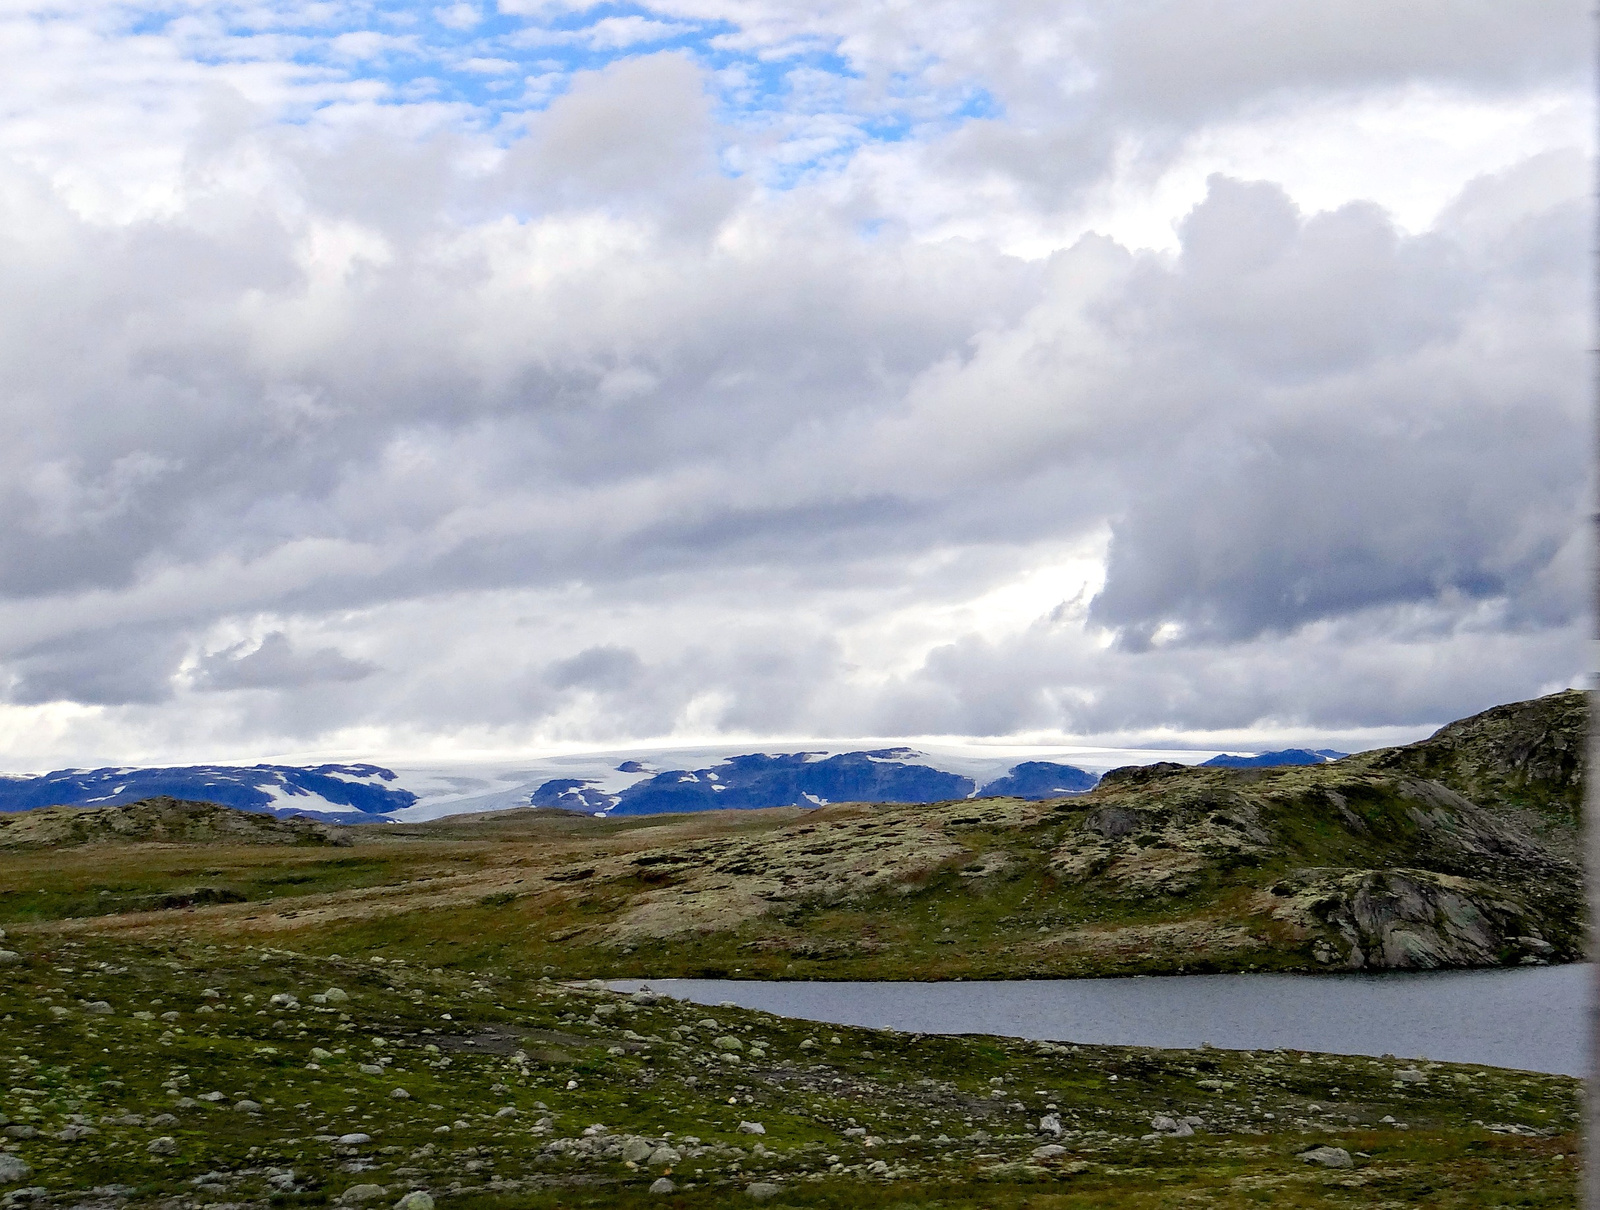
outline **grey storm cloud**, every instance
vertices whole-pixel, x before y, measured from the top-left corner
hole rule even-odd
[[[797,134],[718,107],[711,71],[690,52],[647,53],[572,75],[554,100],[485,130],[439,118],[419,133],[383,106],[296,125],[230,84],[207,89],[171,145],[180,173],[138,206],[98,210],[28,155],[0,153],[0,484],[0,668],[10,709],[62,702],[105,708],[80,743],[164,742],[200,717],[220,743],[387,728],[406,738],[464,734],[485,745],[719,733],[899,735],[1245,727],[1271,719],[1350,727],[1426,722],[1572,680],[1582,661],[1588,135],[1447,167],[1453,202],[1419,226],[1376,197],[1308,204],[1284,181],[1206,161],[1205,132],[1412,94],[1537,114],[1583,83],[1587,13],[1572,3],[1082,3],[1070,7],[933,3],[887,33],[857,6],[762,2],[742,18],[749,38],[830,37],[859,71]],[[773,186],[740,159],[838,138],[845,106],[920,55],[996,98],[985,116],[913,123],[905,139],[772,168]],[[1150,247],[1096,225],[1123,190],[1158,195],[1166,172],[1184,195],[1168,243]]]
[[[378,671],[378,667],[367,661],[352,659],[331,646],[297,651],[284,631],[266,633],[258,643],[244,642],[200,658],[194,679],[198,688],[214,690],[297,688],[321,682],[350,682],[364,679]]]

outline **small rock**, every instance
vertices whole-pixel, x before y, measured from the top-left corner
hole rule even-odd
[[[749,1121],[741,1121],[737,1128],[739,1133],[755,1135],[765,1135],[766,1131],[763,1124]]]
[[[15,951],[7,949],[0,949],[0,965],[6,965],[18,963],[22,961],[22,955]]]
[[[15,1155],[0,1152],[0,1184],[14,1184],[25,1180],[32,1176],[32,1167]]]
[[[297,999],[292,993],[278,993],[269,997],[268,1007],[286,1008],[299,1006]]]
[[[321,994],[325,997],[326,1002],[331,1004],[342,1003],[347,1003],[350,998],[348,994],[340,988],[334,987],[330,987]]]
[[[200,994],[203,999],[210,1000],[217,1000],[221,999],[221,993],[216,989],[207,987]]]
[[[396,1203],[395,1210],[434,1210],[434,1200],[431,1195],[424,1191],[416,1190],[408,1193]]]
[[[1068,1149],[1060,1144],[1047,1144],[1035,1149],[1032,1153],[1034,1159],[1051,1159],[1066,1153]]]
[[[233,1108],[237,1112],[255,1113],[260,1112],[261,1108],[260,1103],[247,1099],[242,1099],[234,1103]]]
[[[1418,1070],[1412,1068],[1396,1072],[1394,1076],[1395,1080],[1406,1083],[1419,1083],[1426,1082],[1428,1078],[1426,1074]]]
[[[373,1075],[378,1075],[383,1074],[384,1068],[380,1065],[368,1063],[363,1063],[359,1065],[359,1069],[362,1074]]]
[[[98,1130],[91,1126],[74,1124],[66,1127],[60,1131],[56,1137],[59,1141],[68,1142],[80,1140],[98,1134]]]
[[[109,1015],[113,1010],[109,1002],[101,1000],[85,1003],[83,1007],[85,1013],[93,1015]]]
[[[1330,1168],[1352,1168],[1354,1164],[1350,1153],[1343,1148],[1323,1145],[1313,1148],[1300,1154],[1299,1158],[1306,1163],[1318,1164]]]
[[[767,1182],[760,1182],[749,1185],[746,1189],[746,1193],[753,1201],[764,1202],[778,1195],[781,1191],[781,1187],[775,1184]]]
[[[494,1117],[498,1119],[510,1118],[518,1116],[518,1110],[512,1106],[505,1106],[495,1112]]]
[[[31,1125],[25,1124],[14,1124],[5,1127],[3,1132],[7,1137],[17,1139],[30,1139],[36,1137],[38,1133],[37,1129]]]
[[[625,1161],[636,1163],[646,1162],[656,1146],[647,1139],[636,1136],[628,1139],[623,1145],[622,1157]]]
[[[162,1136],[152,1140],[146,1147],[151,1154],[164,1156],[176,1154],[177,1150],[176,1140],[170,1136]]]
[[[743,1041],[731,1036],[725,1035],[714,1040],[713,1046],[719,1050],[732,1052],[744,1049]]]
[[[654,1149],[649,1156],[647,1162],[652,1167],[675,1164],[681,1161],[681,1153],[676,1149],[665,1144]]]
[[[402,1088],[394,1088],[389,1095],[392,1099],[401,1100],[405,1100],[410,1098],[410,1093],[406,1090]]]
[[[225,1096],[222,1092],[213,1090],[212,1092],[201,1094],[198,1099],[205,1102],[215,1103],[224,1100]]]
[[[370,1183],[364,1183],[347,1188],[339,1197],[340,1202],[347,1205],[364,1203],[385,1196],[387,1191],[384,1186]]]
[[[353,1132],[338,1136],[337,1143],[342,1146],[356,1146],[368,1143],[372,1141],[370,1134],[359,1132]]]
[[[1048,1134],[1058,1138],[1063,1133],[1059,1115],[1055,1113],[1049,1113],[1040,1118],[1038,1128],[1040,1133]]]
[[[653,1194],[669,1194],[675,1191],[676,1187],[674,1183],[666,1177],[660,1177],[649,1186],[649,1192]]]

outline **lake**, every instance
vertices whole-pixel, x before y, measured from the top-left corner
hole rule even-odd
[[[907,983],[875,982],[805,982],[675,979],[614,981],[609,986],[629,992],[644,986],[687,1001],[712,1005],[726,1002],[794,1018],[920,1033],[978,1033],[1093,1044],[1193,1048],[1205,1043],[1228,1049],[1288,1049],[1449,1061],[1573,1075],[1586,1072],[1585,1018],[1594,974],[1587,964],[1483,971],[1308,976],[1257,974],[1116,978],[1086,980]]]

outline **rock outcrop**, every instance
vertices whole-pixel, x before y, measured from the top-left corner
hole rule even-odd
[[[126,805],[94,808],[58,806],[0,815],[0,849],[58,848],[96,844],[165,843],[203,843],[348,846],[351,842],[345,830],[309,819],[284,819],[212,803],[157,797]]]

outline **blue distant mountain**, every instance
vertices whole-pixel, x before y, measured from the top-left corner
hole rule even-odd
[[[418,797],[410,791],[385,784],[397,780],[393,771],[369,764],[328,764],[312,767],[262,765],[246,767],[212,766],[62,770],[36,776],[0,777],[0,812],[13,812],[54,805],[107,806],[124,804],[160,795],[215,803],[279,817],[302,815],[319,819],[350,822],[352,812],[375,817],[413,805]]]
[[[693,770],[671,770],[650,775],[617,792],[603,791],[594,779],[554,778],[540,785],[530,798],[531,806],[623,815],[797,806],[808,807],[847,801],[926,803],[971,797],[977,788],[973,779],[917,762],[918,753],[905,747],[838,754],[820,759],[818,753],[752,754],[732,757],[716,765]],[[1044,799],[1082,792],[1093,787],[1098,778],[1076,767],[1045,762],[1025,762],[983,788],[982,795]],[[640,772],[644,767],[631,761],[619,771]]]
[[[544,782],[531,796],[530,803],[533,807],[563,809],[593,814],[608,810],[616,804],[618,795],[606,793],[594,787],[592,782],[582,779],[562,778]]]
[[[840,754],[820,759],[816,753],[754,754],[733,757],[711,767],[694,770],[671,770],[648,776],[615,794],[600,791],[592,780],[557,779],[543,783],[531,796],[532,805],[632,815],[783,806],[811,806],[843,801],[918,803],[964,798],[972,793],[976,784],[969,778],[907,760],[919,754],[902,748]]]
[[[1073,766],[1031,760],[1014,766],[1008,774],[985,785],[979,793],[983,797],[1011,797],[1032,800],[1041,800],[1086,792],[1098,783],[1099,777]]]
[[[1202,767],[1226,767],[1239,768],[1285,766],[1304,766],[1320,764],[1341,758],[1349,754],[1333,750],[1311,750],[1294,748],[1245,756],[1226,754],[1216,756],[1202,763]]]

